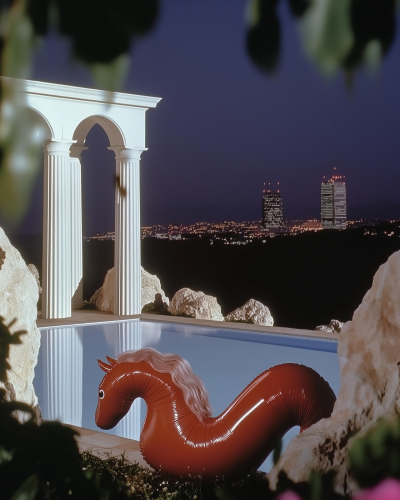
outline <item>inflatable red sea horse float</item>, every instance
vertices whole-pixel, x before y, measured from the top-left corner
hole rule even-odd
[[[201,380],[193,373],[189,363],[176,354],[162,354],[152,348],[145,348],[135,352],[127,352],[120,355],[117,360],[107,357],[109,365],[99,360],[99,365],[106,373],[99,387],[98,404],[95,418],[97,426],[103,429],[113,428],[127,413],[135,398],[142,397],[147,405],[147,413],[140,437],[140,448],[146,462],[154,468],[174,476],[201,475],[204,479],[220,475],[242,474],[259,467],[274,448],[278,437],[282,437],[290,428],[299,425],[302,432],[321,419],[330,417],[336,398],[328,383],[315,371],[303,365],[283,364],[270,368],[253,380],[222,414],[211,418],[212,411],[206,390]]]

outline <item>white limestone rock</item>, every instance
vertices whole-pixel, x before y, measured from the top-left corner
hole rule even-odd
[[[95,305],[98,310],[110,312],[114,312],[114,285],[115,269],[113,266],[107,273],[103,285],[93,295],[90,300],[91,303]],[[154,302],[156,293],[160,293],[163,301],[169,304],[169,300],[162,289],[160,281],[156,275],[152,275],[146,271],[141,266],[141,283],[142,287],[141,296],[141,309],[147,304]]]
[[[114,285],[115,267],[114,267],[107,271],[102,287],[101,287],[95,291],[90,300],[90,301],[98,310],[108,312],[114,312],[114,293],[115,287]]]
[[[242,307],[236,309],[230,313],[226,317],[226,321],[233,321],[246,322],[250,321],[255,324],[267,326],[273,326],[274,322],[273,318],[268,307],[267,307],[260,302],[253,299],[249,299]]]
[[[36,281],[38,288],[39,296],[42,292],[42,289],[40,285],[40,282],[39,273],[35,265],[33,264],[28,264],[27,266],[30,271],[34,277]]]
[[[161,287],[161,283],[158,277],[147,272],[142,268],[141,278],[142,282],[141,303],[142,308],[147,304],[155,302],[155,295],[159,292],[161,295],[162,301],[167,303],[169,306],[169,298],[165,294]]]
[[[22,258],[18,250],[12,246],[4,231],[0,227],[0,315],[4,318],[7,325],[16,317],[16,321],[11,328],[11,334],[22,329],[28,332],[21,336],[22,344],[10,346],[10,356],[9,361],[11,369],[8,373],[8,381],[5,385],[8,399],[24,402],[32,406],[36,411],[37,418],[40,419],[40,411],[36,394],[33,386],[34,370],[37,363],[40,344],[40,332],[36,326],[37,314],[37,304],[39,296],[38,285],[34,276]],[[23,420],[23,414],[19,414],[18,419]]]
[[[315,330],[318,331],[322,331],[328,333],[340,333],[343,327],[344,323],[334,319],[332,319],[329,324],[330,325],[323,325],[317,326]]]
[[[198,319],[202,319],[218,321],[223,321],[224,318],[221,312],[221,308],[215,297],[207,295],[200,291],[198,292],[192,290],[188,288],[182,288],[176,292],[167,310],[173,315],[184,314]]]
[[[352,494],[358,489],[348,472],[346,456],[353,440],[352,433],[368,431],[382,415],[389,418],[400,415],[400,379],[399,375],[400,349],[400,252],[396,252],[379,269],[374,277],[372,286],[355,312],[352,321],[346,323],[338,336],[338,352],[341,375],[341,385],[331,418],[322,420],[292,440],[274,468],[269,472],[269,478],[272,488],[276,486],[278,474],[283,469],[293,481],[306,481],[312,469],[322,472],[338,471],[336,489],[339,493]]]

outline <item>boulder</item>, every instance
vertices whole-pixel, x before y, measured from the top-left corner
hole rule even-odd
[[[273,326],[274,322],[273,318],[268,307],[257,301],[253,299],[249,299],[242,307],[236,309],[230,313],[225,317],[226,321],[249,322],[260,325]]]
[[[321,325],[316,327],[316,331],[321,331],[329,333],[340,333],[343,327],[344,323],[334,319],[332,319],[329,324],[330,325]]]
[[[107,273],[102,287],[97,290],[90,299],[90,303],[94,304],[98,310],[110,312],[114,312],[114,285],[115,269],[114,267],[107,272]],[[163,301],[169,304],[169,299],[165,295],[164,291],[162,290],[159,278],[155,275],[151,275],[141,267],[141,282],[142,286],[141,295],[141,309],[147,304],[154,302],[156,293],[160,293]]]
[[[147,304],[155,301],[155,295],[160,292],[162,301],[167,303],[169,306],[169,298],[165,294],[161,287],[160,279],[155,275],[153,275],[144,270],[142,266],[142,281],[141,304],[142,308]]]
[[[103,311],[110,312],[114,313],[114,293],[115,287],[114,285],[115,267],[114,267],[107,271],[102,287],[101,287],[95,291],[90,300],[90,303],[94,305],[98,310]]]
[[[200,319],[223,321],[224,318],[221,312],[221,308],[215,297],[207,295],[200,291],[198,292],[192,290],[188,288],[182,288],[175,294],[167,310],[173,315],[185,315]]]
[[[357,490],[357,486],[349,474],[346,456],[356,433],[366,433],[376,422],[379,417],[394,418],[400,414],[400,378],[399,373],[400,351],[400,252],[396,252],[379,269],[374,277],[372,286],[355,312],[351,321],[346,323],[338,336],[338,352],[341,376],[341,384],[337,400],[330,418],[322,420],[294,438],[268,475],[272,487],[276,487],[279,472],[284,470],[293,481],[307,481],[312,469],[325,473],[332,470],[337,471],[335,487],[340,494],[351,495]]]
[[[41,336],[36,324],[37,316],[37,304],[39,296],[39,289],[36,279],[22,258],[18,250],[12,246],[4,231],[0,227],[0,314],[4,319],[6,325],[10,324],[12,320],[17,319],[11,328],[11,333],[20,330],[26,330],[26,334],[21,336],[22,345],[11,345],[9,362],[12,368],[8,373],[8,381],[5,385],[8,400],[15,400],[29,404],[34,408],[38,420],[40,420],[40,411],[36,394],[33,386],[34,370],[37,363]],[[23,420],[25,414],[19,414],[18,419]]]

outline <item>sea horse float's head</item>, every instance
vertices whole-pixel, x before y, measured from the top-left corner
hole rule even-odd
[[[95,418],[97,426],[103,429],[109,429],[115,426],[127,413],[134,399],[141,397],[147,402],[149,397],[153,402],[166,397],[163,388],[168,387],[181,393],[186,404],[197,418],[201,421],[212,414],[212,409],[208,399],[208,394],[201,380],[193,373],[189,363],[178,355],[161,353],[151,348],[144,348],[137,351],[128,351],[119,355],[116,360],[107,356],[108,364],[98,359],[99,366],[106,373],[100,384],[98,394],[98,403]]]
[[[100,384],[98,394],[98,403],[95,416],[96,425],[103,429],[112,429],[126,415],[134,399],[128,398],[119,391],[116,386],[118,382],[125,374],[123,365],[119,364],[116,360],[107,356],[108,364],[100,360],[97,361],[101,369],[106,372]]]

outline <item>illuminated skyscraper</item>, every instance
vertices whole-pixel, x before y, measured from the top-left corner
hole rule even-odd
[[[282,199],[279,191],[264,190],[263,194],[262,211],[262,220],[264,228],[279,228],[283,227],[283,216]]]
[[[323,229],[346,229],[347,218],[346,197],[346,188],[344,180],[343,182],[344,177],[338,176],[334,176],[326,182],[322,182],[321,187],[321,224]]]

